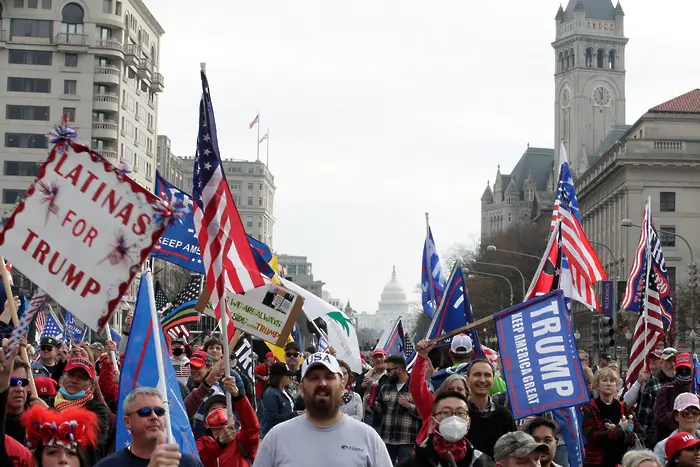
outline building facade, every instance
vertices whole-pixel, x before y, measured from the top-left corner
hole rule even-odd
[[[4,108],[0,118],[0,131],[3,135],[0,160],[2,164],[0,210],[3,215],[9,214],[17,200],[25,193],[37,172],[37,162],[45,159],[49,143],[46,135],[51,126],[60,122],[64,114],[77,129],[79,142],[90,146],[116,166],[123,160],[131,166],[133,179],[151,190],[154,181],[158,96],[163,90],[163,77],[158,71],[160,39],[165,31],[141,1],[84,0],[73,2],[60,2],[56,0],[14,0],[0,3],[0,93]]]
[[[274,177],[265,164],[259,161],[232,160],[228,159],[222,161],[227,181],[245,229],[248,234],[272,247],[275,218],[273,214],[275,190]],[[186,157],[182,159],[184,179],[183,188],[187,193],[192,193],[194,162],[194,157]]]
[[[184,172],[182,159],[171,152],[171,141],[169,137],[164,135],[158,135],[157,139],[156,162],[156,166],[161,175],[178,188],[184,189]]]
[[[307,256],[298,256],[282,254],[278,256],[278,264],[281,272],[283,271],[284,277],[320,298],[324,297],[323,290],[324,282],[319,280],[314,279],[312,267],[312,263],[308,261]]]

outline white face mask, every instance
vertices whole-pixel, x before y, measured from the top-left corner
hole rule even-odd
[[[469,429],[469,424],[467,420],[457,416],[452,416],[442,420],[439,424],[438,431],[443,438],[450,442],[455,442],[460,440],[465,437]]]

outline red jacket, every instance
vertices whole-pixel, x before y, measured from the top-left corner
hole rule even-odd
[[[254,410],[247,398],[243,396],[239,399],[234,401],[234,407],[239,417],[241,428],[237,433],[234,440],[223,446],[210,436],[201,436],[196,442],[199,454],[204,467],[216,467],[220,466],[233,467],[249,467],[249,464],[241,452],[239,445],[243,447],[247,455],[247,459],[252,463],[255,458],[260,440],[260,426]]]
[[[10,460],[13,462],[15,467],[30,467],[35,465],[33,456],[29,450],[19,442],[7,435],[5,435],[5,451]]]
[[[415,407],[423,422],[416,440],[416,444],[420,445],[425,438],[426,440],[431,425],[432,409],[435,399],[434,394],[430,392],[425,378],[425,374],[428,360],[417,354],[412,371],[412,376],[409,382],[409,388]]]
[[[587,404],[581,406],[583,418],[582,422],[584,435],[587,441],[584,463],[585,467],[601,466],[606,467],[615,467],[621,463],[621,459],[628,449],[635,447],[635,434],[643,444],[644,438],[641,428],[634,418],[633,432],[623,431],[619,425],[612,429],[607,429],[600,413],[597,400],[593,399]],[[615,399],[613,403],[619,408],[621,416],[629,416],[629,411],[624,402]]]
[[[265,362],[264,362],[257,365],[254,370],[255,374],[259,376],[269,376],[269,365]],[[256,377],[256,381],[255,386],[256,397],[261,398],[265,388],[267,382],[263,380]]]
[[[100,375],[98,379],[98,385],[103,396],[108,405],[116,405],[118,401],[118,395],[119,389],[118,384],[114,382],[115,371],[113,363],[105,355],[100,358]]]

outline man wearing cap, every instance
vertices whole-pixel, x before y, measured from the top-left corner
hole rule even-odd
[[[343,414],[340,410],[344,388],[341,368],[336,358],[329,354],[319,352],[309,356],[303,361],[300,387],[306,408],[305,414],[275,426],[265,437],[260,445],[253,467],[305,467],[317,465],[333,465],[333,467],[389,467],[393,465],[382,440],[372,428],[363,423]]]
[[[174,368],[177,379],[182,383],[186,385],[188,382],[190,375],[190,371],[189,360],[185,353],[185,341],[181,338],[176,338],[171,341],[170,347],[171,349],[171,355],[170,360]]]
[[[190,372],[190,377],[187,385],[191,392],[184,400],[185,408],[189,417],[194,417],[200,407],[209,394],[213,387],[218,387],[218,379],[223,376],[225,371],[221,362],[215,365],[203,350],[199,350],[194,352],[189,360]]]
[[[650,375],[654,375],[661,367],[661,350],[657,349],[649,353],[646,359],[646,365],[647,371],[643,368],[639,373],[637,379],[629,389],[624,394],[623,400],[628,406],[632,407],[636,405],[639,401],[645,385]],[[625,386],[622,384],[621,388]]]
[[[647,435],[647,446],[652,449],[656,442],[661,438],[657,438],[654,434],[655,427],[653,417],[653,410],[656,398],[659,391],[663,386],[673,381],[675,376],[675,359],[678,352],[675,348],[667,348],[662,351],[661,356],[660,369],[656,373],[649,377],[642,392],[637,410],[637,417],[638,422]]]
[[[381,415],[379,412],[375,413],[373,409],[378,391],[388,380],[388,376],[385,370],[386,368],[386,353],[382,348],[377,348],[371,352],[372,368],[366,372],[357,391],[363,399],[365,418],[365,422],[378,429],[381,425]]]
[[[522,431],[514,431],[503,435],[496,442],[494,448],[494,458],[497,467],[524,467],[529,466],[536,467],[540,467],[540,456],[549,453],[549,447],[545,444],[536,442],[532,436]]]
[[[658,442],[654,448],[654,452],[664,465],[666,462],[665,445],[670,438],[677,433],[687,433],[695,439],[700,439],[700,430],[698,430],[698,423],[700,420],[700,402],[697,395],[690,393],[683,393],[678,395],[674,403],[673,411],[673,415],[678,425],[678,429],[673,432],[669,437]]]
[[[269,375],[269,380],[263,395],[264,421],[261,425],[261,436],[264,437],[273,427],[298,415],[297,411],[294,408],[294,400],[286,388],[289,382],[289,378],[295,374],[287,368],[286,364],[281,362],[276,362],[271,365]]]
[[[59,341],[52,337],[45,337],[40,340],[40,356],[38,360],[30,365],[34,377],[40,377],[42,376],[52,378],[58,382],[62,372],[62,365],[59,365],[57,361],[57,349],[60,345]]]
[[[452,367],[453,369],[463,364],[467,364],[472,361],[473,343],[470,337],[465,334],[460,334],[453,337],[450,346],[449,354],[453,363]]]
[[[675,361],[675,377],[673,382],[667,384],[660,389],[655,400],[653,411],[653,416],[656,429],[655,434],[657,440],[662,440],[669,436],[678,426],[677,422],[674,417],[673,409],[674,403],[679,394],[690,391],[692,379],[692,373],[693,361],[690,353],[681,353],[676,356]]]

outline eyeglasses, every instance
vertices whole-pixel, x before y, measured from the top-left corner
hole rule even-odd
[[[161,407],[149,408],[151,407],[146,407],[139,409],[126,415],[131,415],[135,413],[140,417],[143,418],[149,417],[153,412],[158,417],[162,417],[165,413],[165,409]]]
[[[297,352],[286,352],[285,355],[286,357],[290,358],[297,358],[300,354]]]
[[[42,346],[40,351],[49,352],[53,351],[54,347],[50,346]]]
[[[10,387],[28,387],[30,381],[26,378],[19,378],[11,377],[10,380]]]
[[[468,416],[468,409],[458,409],[454,411],[450,410],[445,410],[435,413],[433,417],[440,417],[441,419],[445,419],[450,417],[455,416],[466,419]]]
[[[394,367],[392,368],[386,368],[386,373],[388,374],[396,370],[398,370],[399,367]]]

